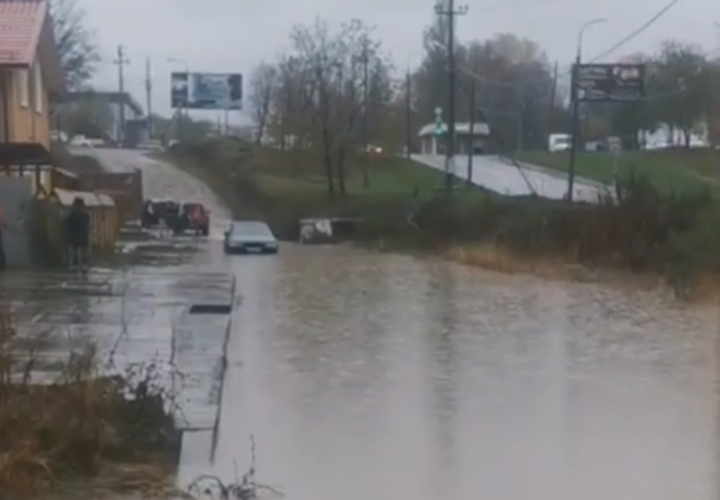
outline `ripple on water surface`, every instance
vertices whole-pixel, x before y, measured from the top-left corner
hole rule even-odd
[[[533,278],[495,275],[430,259],[382,255],[349,250],[286,247],[276,259],[234,260],[243,300],[229,354],[243,363],[229,379],[218,455],[221,469],[231,474],[233,459],[243,461],[249,433],[256,435],[260,457],[259,470],[264,480],[281,484],[295,499],[452,498],[461,500],[534,498],[573,499],[716,499],[714,474],[717,443],[716,351],[717,313],[668,303],[648,294],[611,291],[595,285],[544,282]]]

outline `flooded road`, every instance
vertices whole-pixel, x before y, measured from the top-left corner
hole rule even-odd
[[[249,464],[249,436],[256,438],[258,480],[281,488],[292,500],[365,500],[375,498],[430,500],[449,498],[457,500],[537,498],[559,500],[717,499],[717,457],[720,439],[716,388],[718,317],[715,311],[684,308],[641,293],[623,293],[588,284],[548,283],[528,277],[501,276],[435,260],[372,253],[346,248],[283,246],[278,257],[224,257],[217,231],[194,266],[234,273],[243,304],[233,316],[214,465],[207,462],[207,451],[185,449],[180,481],[187,481],[200,472],[214,472],[229,480]]]
[[[715,456],[718,449],[717,398],[715,394],[717,316],[588,286],[545,283],[528,278],[495,276],[451,264],[341,249],[286,248],[277,259],[258,260],[237,279],[246,299],[236,318],[229,357],[243,366],[230,369],[220,435],[219,464],[222,474],[231,475],[232,459],[243,460],[249,433],[258,441],[258,470],[265,481],[281,484],[294,499],[440,498],[657,499],[717,498]]]

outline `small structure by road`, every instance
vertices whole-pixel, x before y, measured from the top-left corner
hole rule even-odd
[[[488,124],[484,122],[475,122],[474,124],[468,123],[456,123],[455,127],[457,147],[456,153],[464,155],[471,154],[482,154],[488,151],[490,133],[490,129]],[[418,135],[420,139],[421,151],[423,155],[444,155],[446,150],[446,140],[447,134],[439,136],[437,134],[439,124],[432,123],[426,125],[421,128]],[[446,124],[440,124],[444,131],[448,128]]]

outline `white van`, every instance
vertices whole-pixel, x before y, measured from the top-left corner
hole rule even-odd
[[[565,152],[570,150],[572,145],[572,138],[570,134],[550,134],[548,140],[548,150],[551,152]]]

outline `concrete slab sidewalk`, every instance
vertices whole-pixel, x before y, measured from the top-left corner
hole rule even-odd
[[[225,358],[225,346],[232,319],[231,312],[236,302],[234,277],[220,273],[195,273],[182,269],[144,268],[123,272],[97,271],[85,276],[67,273],[13,272],[0,275],[0,307],[6,307],[12,312],[17,330],[16,346],[25,353],[31,345],[35,349],[33,379],[41,383],[53,380],[70,353],[82,351],[88,344],[95,344],[102,367],[123,373],[132,365],[156,363],[167,383],[175,392],[178,408],[176,416],[181,429],[213,429],[216,424]],[[196,315],[191,308],[196,304],[225,306],[226,312]]]

